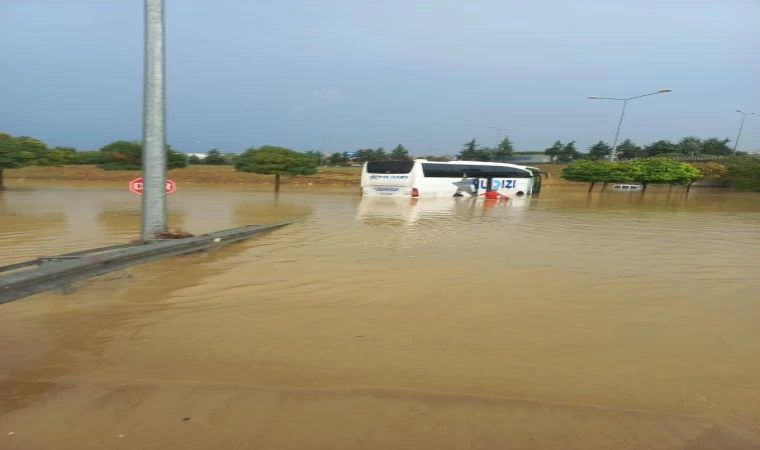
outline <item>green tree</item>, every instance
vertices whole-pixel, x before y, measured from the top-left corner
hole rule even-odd
[[[718,179],[723,177],[728,172],[728,168],[720,163],[714,162],[692,162],[688,164],[696,168],[700,171],[701,175],[700,179]]]
[[[630,177],[624,170],[620,170],[621,168],[619,163],[601,161],[579,160],[571,163],[561,171],[561,177],[569,181],[587,182],[590,183],[588,192],[592,191],[596,183],[600,182],[604,183],[615,182],[630,181]]]
[[[464,144],[463,148],[458,155],[458,160],[469,161],[490,161],[492,158],[492,150],[487,148],[480,148],[478,143],[477,143],[476,139],[473,139]]]
[[[234,164],[235,160],[239,155],[235,153],[223,153],[223,156],[227,162],[227,164],[235,165]]]
[[[644,147],[643,152],[649,157],[653,157],[671,153],[677,153],[677,146],[671,142],[667,140],[659,140]]]
[[[694,167],[699,171],[701,175],[698,179],[718,179],[723,177],[728,172],[728,168],[721,164],[714,162],[691,162],[687,163]],[[687,187],[687,193],[690,190],[693,183],[689,183]]]
[[[109,161],[109,156],[103,152],[97,151],[78,151],[68,163],[76,165],[94,165],[101,164],[105,163]]]
[[[6,145],[10,148],[15,148],[24,153],[27,160],[26,165],[40,165],[44,166],[59,165],[63,164],[66,155],[60,151],[52,152],[43,141],[26,136],[19,136],[17,137],[9,137]],[[9,136],[11,135],[3,134]]]
[[[348,157],[346,157],[344,153],[343,153],[338,152],[334,153],[328,157],[328,163],[333,166],[346,166],[348,163]]]
[[[380,147],[376,149],[375,148],[374,153],[373,160],[376,161],[385,161],[389,158],[384,148]]]
[[[104,170],[140,170],[142,167],[142,143],[139,141],[129,141],[121,140],[113,142],[102,147],[100,151],[108,155],[108,161],[97,166]],[[181,168],[186,167],[188,163],[188,159],[186,155],[182,153],[174,151],[168,144],[166,147],[167,169]]]
[[[193,165],[199,165],[203,163],[203,160],[199,157],[198,156],[193,154],[188,157],[188,164]]]
[[[0,190],[5,190],[4,177],[4,169],[20,168],[34,163],[36,157],[35,148],[26,147],[29,143],[25,137],[15,138],[6,133],[0,133]]]
[[[642,157],[644,156],[642,148],[637,145],[630,139],[626,139],[617,147],[616,152],[616,156],[621,159],[632,159]]]
[[[724,156],[732,154],[733,150],[729,147],[728,143],[731,142],[729,139],[721,139],[714,137],[702,141],[701,153],[707,155],[720,155]]]
[[[188,163],[188,159],[186,154],[179,152],[175,151],[168,145],[166,145],[167,165],[167,169],[171,169],[182,168],[187,167]]]
[[[665,158],[649,158],[645,159],[635,160],[624,163],[631,174],[633,181],[641,182],[645,191],[649,183],[670,184],[677,184],[688,185],[698,179],[702,176],[701,172],[693,166],[685,163],[675,161]]]
[[[576,141],[572,141],[563,146],[557,158],[557,161],[565,163],[566,162],[570,162],[577,159],[582,155],[578,152],[576,148]]]
[[[63,164],[73,164],[76,158],[77,153],[78,153],[76,149],[72,147],[61,146],[57,146],[50,149],[50,159],[58,161]]]
[[[723,165],[727,167],[728,171],[724,178],[732,181],[737,189],[755,191],[760,192],[760,159],[756,158],[742,157],[729,158],[731,159],[722,160]]]
[[[556,162],[559,158],[563,151],[564,147],[561,141],[557,140],[552,146],[544,150],[544,154],[551,157],[552,162]]]
[[[281,176],[313,175],[317,173],[317,164],[313,157],[287,148],[272,146],[263,146],[257,149],[250,148],[238,157],[235,162],[235,169],[239,171],[261,174],[271,175],[275,175],[275,192],[280,191]]]
[[[507,158],[513,156],[514,150],[514,146],[511,140],[506,136],[491,153],[491,158]]]
[[[693,136],[689,136],[681,139],[676,146],[676,150],[683,155],[691,157],[700,153],[703,147],[703,142],[698,138]]]
[[[392,160],[411,160],[408,150],[402,145],[400,144],[390,151],[389,158]]]
[[[360,162],[377,161],[383,161],[388,159],[388,155],[382,147],[375,149],[361,149],[357,151],[357,158]]]
[[[604,160],[610,155],[611,151],[611,147],[606,143],[601,141],[588,148],[589,159],[597,161]]]
[[[310,150],[305,153],[307,155],[313,158],[318,166],[322,166],[324,164],[325,156],[323,152],[314,150]]]
[[[226,165],[230,162],[221,154],[219,150],[213,149],[208,151],[206,158],[202,160],[201,164],[210,165]]]
[[[356,159],[360,162],[362,163],[370,161],[372,159],[374,152],[372,149],[360,149],[356,151]]]

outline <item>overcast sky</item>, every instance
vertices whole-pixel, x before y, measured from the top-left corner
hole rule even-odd
[[[622,106],[617,102],[586,99],[591,95],[627,97],[671,87],[675,91],[630,102],[621,135],[642,144],[661,139],[677,140],[686,135],[735,138],[741,118],[736,109],[759,112],[747,120],[739,148],[760,150],[760,0],[167,0],[168,141],[183,151],[194,152],[214,148],[232,152],[266,144],[302,149],[333,151],[403,144],[415,154],[453,154],[471,137],[492,146],[497,136],[492,127],[507,128],[518,150],[543,150],[555,140],[576,140],[582,150],[600,139],[611,143]],[[0,131],[35,136],[51,144],[93,149],[117,139],[141,138],[143,0],[0,0]]]

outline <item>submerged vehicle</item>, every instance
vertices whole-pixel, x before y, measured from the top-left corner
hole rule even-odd
[[[414,198],[431,197],[476,196],[490,190],[509,197],[537,194],[541,189],[541,172],[538,168],[505,163],[470,161],[434,162],[421,159],[410,161],[384,161],[368,162],[364,164],[361,177],[361,190],[363,196],[405,196]]]

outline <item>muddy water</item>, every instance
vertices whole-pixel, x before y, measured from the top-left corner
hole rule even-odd
[[[0,449],[166,449],[256,448],[275,449],[512,449],[760,449],[760,195],[694,190],[687,199],[679,192],[592,195],[568,189],[546,190],[540,198],[496,205],[457,199],[411,202],[358,198],[355,190],[287,191],[278,196],[241,187],[184,186],[170,198],[171,225],[199,233],[235,226],[307,216],[305,221],[254,239],[204,254],[159,261],[81,283],[73,296],[48,293],[0,306]],[[0,264],[125,241],[136,236],[139,199],[113,184],[19,184],[0,196]]]

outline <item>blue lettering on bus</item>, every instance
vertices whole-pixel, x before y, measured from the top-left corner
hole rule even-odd
[[[517,188],[517,180],[494,179],[492,182],[492,189],[513,189]],[[481,178],[480,183],[480,189],[487,189],[487,180]],[[477,180],[473,180],[473,185],[477,187]]]

